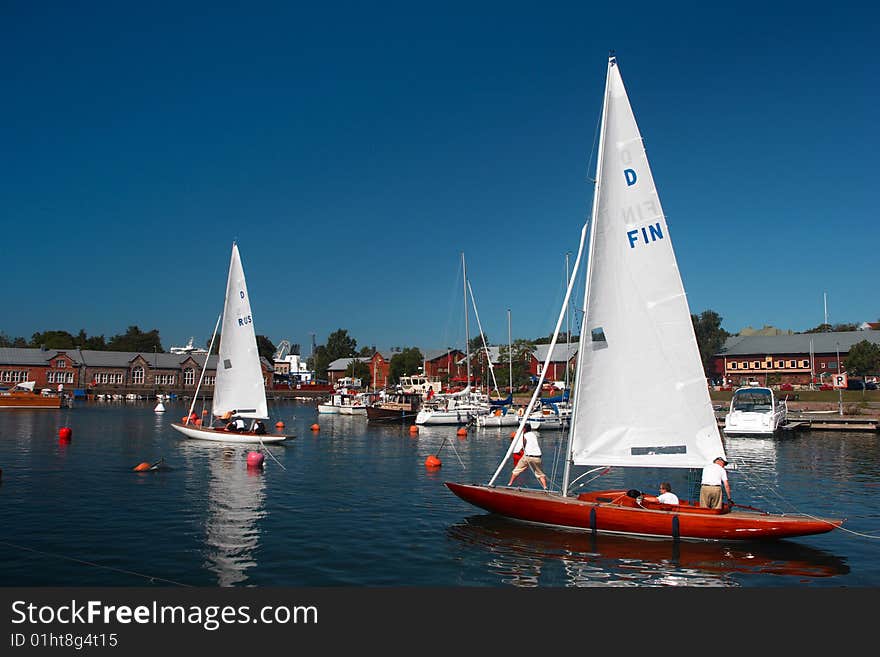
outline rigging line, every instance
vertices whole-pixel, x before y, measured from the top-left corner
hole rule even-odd
[[[286,471],[286,467],[282,465],[275,456],[269,451],[264,443],[260,437],[260,444],[264,452],[269,454],[272,458],[282,469]]]
[[[764,488],[773,493],[781,500],[798,514],[811,518],[818,521],[827,522],[827,519],[800,511],[791,501],[786,498],[778,491],[777,487],[768,484]],[[880,539],[880,535],[875,535],[858,532],[841,526],[837,526],[836,530],[844,532],[864,538],[876,539]],[[743,472],[747,481],[750,475]],[[751,485],[750,481],[745,482]],[[741,469],[737,468],[738,472]]]
[[[48,552],[0,540],[0,545],[3,545],[21,550],[52,557],[62,559],[103,569],[130,575],[146,579],[152,582],[163,582],[184,587],[191,587],[191,585],[175,581],[110,566],[107,566],[93,562],[65,555]]]

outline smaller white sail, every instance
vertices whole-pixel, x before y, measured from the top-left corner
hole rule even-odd
[[[227,284],[213,402],[213,412],[216,417],[233,410],[242,417],[268,419],[264,380],[258,352],[252,312],[244,273],[237,244],[233,244]]]

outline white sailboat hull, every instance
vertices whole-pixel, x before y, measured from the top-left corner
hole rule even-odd
[[[186,437],[192,439],[224,443],[247,444],[260,444],[279,443],[295,437],[291,435],[240,433],[230,432],[225,430],[172,423],[171,426]]]
[[[318,404],[317,409],[318,414],[339,414],[339,407],[335,405],[331,404]]]

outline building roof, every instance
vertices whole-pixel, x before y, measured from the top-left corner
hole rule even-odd
[[[348,358],[341,358],[333,361],[327,366],[327,371],[345,371],[353,361],[357,361],[365,363],[370,363],[373,357],[350,357]]]
[[[177,354],[165,353],[108,351],[69,349],[9,348],[0,348],[0,363],[7,365],[35,365],[44,366],[59,353],[66,353],[77,366],[127,368],[136,357],[141,356],[153,369],[178,369],[190,357],[200,366],[204,364],[205,354]],[[216,369],[217,355],[211,355],[208,364],[209,369]]]
[[[578,348],[578,343],[573,342],[569,343],[557,343],[554,348],[551,362],[567,362],[577,354]],[[540,344],[535,346],[534,353],[535,358],[541,362],[545,361],[551,344]]]
[[[853,345],[864,340],[880,345],[880,330],[862,330],[855,331],[812,333],[785,335],[770,335],[732,336],[726,340],[722,349],[716,356],[738,356],[760,354],[770,354],[815,353],[834,354],[838,352],[847,353]]]

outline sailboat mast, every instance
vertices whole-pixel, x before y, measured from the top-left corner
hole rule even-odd
[[[587,340],[590,333],[587,326],[587,313],[594,260],[594,252],[596,229],[596,223],[599,213],[605,144],[607,115],[609,96],[611,71],[616,62],[615,58],[612,54],[609,58],[606,76],[606,84],[603,105],[596,168],[596,175],[594,185],[594,192],[590,223],[590,233],[585,280],[585,287],[583,311],[583,320],[580,333],[575,376],[575,380],[581,382],[580,374]],[[567,497],[571,471],[571,462],[572,440],[576,430],[576,410],[579,399],[578,391],[581,386],[577,385],[571,396],[570,400],[572,411],[570,419],[562,485],[562,495]],[[578,264],[576,261],[575,272]]]
[[[511,326],[511,313],[510,309],[507,309],[508,325],[508,335],[509,369],[509,392],[512,396],[513,388],[513,366],[512,349]]]
[[[565,376],[565,389],[568,393],[570,398],[571,394],[569,380],[569,368],[570,348],[571,332],[570,309],[570,304],[566,304],[566,322],[567,326],[566,331],[567,336],[566,341],[566,353]],[[566,285],[570,279],[569,266],[569,259],[570,253],[566,252],[565,256],[566,270]]]
[[[206,355],[201,374],[193,398],[187,418],[187,424],[188,422],[188,418],[192,415],[198,396],[205,372],[207,368],[208,360],[212,352],[215,339],[223,314],[221,313],[218,317],[210,343],[208,352]]]
[[[467,275],[465,257],[463,251],[461,254],[463,277],[463,293],[464,309],[465,331],[466,360],[467,372],[467,382],[466,387],[469,387],[471,382],[471,366],[469,344],[469,329],[468,306]]]

